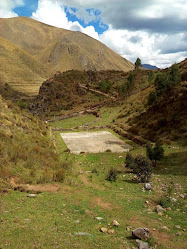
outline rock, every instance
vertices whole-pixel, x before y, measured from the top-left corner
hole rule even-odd
[[[119,156],[119,158],[123,158],[123,156]]]
[[[182,235],[181,232],[179,232],[175,234],[177,235],[175,236],[181,236]]]
[[[101,217],[97,217],[95,218],[99,221],[103,220],[103,218]]]
[[[176,201],[177,203],[177,199],[172,197],[171,200],[171,202],[175,203]]]
[[[139,249],[149,249],[149,244],[146,242],[144,242],[140,240],[136,240],[136,241],[138,248]]]
[[[108,230],[108,234],[114,234],[115,233],[114,229],[110,229],[112,230]]]
[[[161,216],[163,215],[162,212],[159,212],[158,215]]]
[[[35,198],[36,196],[36,194],[30,194],[26,196],[29,198]]]
[[[93,236],[89,233],[85,232],[78,232],[76,233],[75,234],[75,235],[82,236]]]
[[[149,201],[145,201],[146,204],[149,204]]]
[[[158,213],[162,212],[161,213],[166,210],[162,207],[163,206],[157,205],[156,208],[156,212]]]
[[[115,220],[113,220],[112,225],[115,226],[120,226],[120,224]]]
[[[177,225],[175,225],[175,228],[180,229],[181,229],[181,226]]]
[[[180,197],[184,199],[185,197],[185,195],[183,194],[179,194],[179,198]]]
[[[75,223],[79,224],[81,222],[78,220],[76,220]]]
[[[152,187],[150,183],[145,183],[144,187],[146,191],[147,190],[152,190]]]
[[[132,231],[132,235],[140,239],[146,240],[147,239],[151,238],[152,236],[151,231],[147,228],[138,228]]]
[[[109,230],[106,228],[100,228],[100,231],[103,233],[105,233]]]
[[[132,229],[131,225],[130,227],[126,227],[126,231],[128,231],[128,232]]]

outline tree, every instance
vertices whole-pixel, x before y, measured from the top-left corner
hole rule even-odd
[[[172,87],[180,83],[181,79],[181,74],[180,76],[179,68],[177,64],[173,64],[170,69],[169,74],[169,83],[170,87]]]
[[[143,156],[137,156],[134,161],[136,166],[135,169],[135,171],[140,182],[145,183],[145,182],[149,182],[150,178],[152,174],[152,162],[150,160]]]
[[[133,156],[129,153],[127,153],[125,163],[125,167],[129,169],[134,169],[134,165],[135,165]]]
[[[135,68],[136,70],[140,68],[142,66],[140,58],[137,58],[136,62],[135,63]]]
[[[162,94],[168,90],[169,86],[168,75],[164,72],[159,72],[156,77],[154,84],[157,95],[157,96],[161,96]]]
[[[112,167],[109,171],[107,175],[106,180],[113,182],[117,180],[117,175],[118,173],[115,167]]]
[[[153,81],[155,76],[153,71],[150,71],[148,77],[148,81],[150,85]]]
[[[162,146],[158,143],[157,142],[153,148],[151,145],[152,144],[147,144],[146,149],[146,153],[148,158],[152,161],[160,161],[164,156],[164,150]]]

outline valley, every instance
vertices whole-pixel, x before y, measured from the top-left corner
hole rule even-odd
[[[7,249],[90,248],[117,248],[132,249],[136,248],[161,249],[185,249],[187,245],[186,231],[187,189],[187,59],[166,69],[146,70],[141,67],[135,69],[134,65],[98,41],[82,33],[53,27],[25,17],[0,19],[0,185],[0,248]],[[135,236],[133,231],[139,228],[147,228],[149,236]]]

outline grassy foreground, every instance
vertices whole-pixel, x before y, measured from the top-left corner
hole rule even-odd
[[[41,193],[37,194],[36,198],[27,198],[28,193],[16,191],[11,191],[7,194],[1,196],[0,206],[1,212],[0,223],[1,229],[0,242],[1,248],[82,248],[132,248],[137,245],[135,241],[131,236],[131,232],[134,228],[141,227],[147,227],[153,232],[153,237],[148,243],[159,249],[168,248],[186,248],[187,242],[185,235],[186,231],[186,200],[179,196],[185,192],[186,186],[186,149],[181,147],[165,147],[166,155],[165,159],[159,164],[152,178],[153,191],[142,192],[143,185],[133,180],[134,175],[124,168],[125,153],[118,154],[112,153],[93,154],[73,155],[65,152],[66,147],[60,136],[59,131],[55,135],[57,143],[58,151],[63,161],[69,162],[64,183],[59,183],[44,185],[38,185],[37,188]],[[169,209],[160,216],[155,212],[155,207],[168,193],[177,199],[177,202],[168,204]],[[114,166],[119,172],[116,182],[111,183],[106,180],[107,173],[111,166]],[[134,144],[133,154],[139,154],[146,153],[144,149]],[[114,234],[101,233],[99,229],[104,227],[110,230],[114,230]],[[111,222],[116,219],[121,225],[118,227],[114,227]],[[103,217],[101,221],[97,220],[96,217]],[[81,236],[80,233],[88,233]],[[180,232],[179,236],[175,235]]]

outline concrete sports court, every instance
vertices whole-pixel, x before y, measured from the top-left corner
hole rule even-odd
[[[61,133],[61,136],[71,153],[75,154],[86,153],[99,153],[109,151],[119,153],[123,152],[127,152],[130,150],[131,146],[127,144],[120,139],[114,135],[107,131],[98,131],[96,132],[81,132],[65,133]]]

